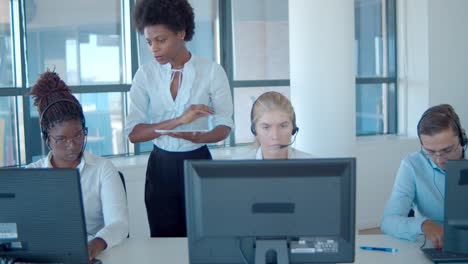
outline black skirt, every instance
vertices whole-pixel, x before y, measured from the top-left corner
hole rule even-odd
[[[155,146],[149,157],[146,175],[145,190],[145,201],[151,237],[187,237],[186,224],[184,182],[184,160],[207,159],[211,160],[212,157],[206,145],[198,149],[186,152],[174,152],[166,151]]]

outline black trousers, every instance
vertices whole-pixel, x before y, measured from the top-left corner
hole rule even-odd
[[[145,190],[145,202],[150,230],[151,237],[187,237],[186,224],[185,204],[184,181],[184,160],[207,159],[213,159],[206,145],[196,150],[185,152],[169,152],[155,146],[149,157],[146,175]]]

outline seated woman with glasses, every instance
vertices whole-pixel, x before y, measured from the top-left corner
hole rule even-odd
[[[465,131],[461,126],[459,118],[452,106],[445,104],[431,107],[424,112],[417,126],[417,131],[421,146],[421,150],[406,157],[401,163],[390,198],[385,209],[381,227],[382,231],[393,236],[414,241],[420,234],[424,234],[427,239],[431,241],[434,247],[443,248],[443,224],[445,185],[445,162],[450,159],[465,159],[465,148],[467,141]],[[408,217],[409,209],[415,209],[416,213],[415,217]]]
[[[83,203],[86,220],[86,227],[88,235],[88,248],[90,259],[94,259],[96,255],[103,250],[117,245],[127,237],[129,231],[128,222],[128,212],[125,191],[117,170],[110,161],[93,155],[85,151],[87,131],[83,111],[79,102],[71,93],[69,88],[55,72],[48,71],[42,74],[31,90],[30,94],[34,99],[34,104],[37,108],[40,118],[41,133],[50,151],[47,157],[26,166],[30,168],[76,168],[80,171]]]

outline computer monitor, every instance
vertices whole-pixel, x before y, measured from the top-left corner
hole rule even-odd
[[[354,261],[355,249],[355,158],[336,158],[331,159],[261,160],[237,160],[215,161],[199,160],[185,161],[185,190],[189,259],[191,264],[204,264],[289,263],[293,264],[312,263],[348,263]]]
[[[444,229],[443,250],[449,252],[460,253],[468,255],[468,172],[468,160],[451,160],[446,162],[446,172],[445,198]]]
[[[26,262],[79,263],[88,263],[87,238],[83,209],[79,174],[77,169],[0,169],[0,257],[16,259]]]

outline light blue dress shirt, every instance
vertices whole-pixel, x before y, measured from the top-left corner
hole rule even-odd
[[[445,171],[440,168],[429,158],[418,151],[407,156],[401,163],[393,188],[391,196],[386,206],[381,224],[381,228],[384,233],[400,238],[415,241],[422,232],[421,227],[423,222],[428,219],[442,225],[444,217],[445,176]],[[412,207],[415,212],[415,217],[408,217],[407,215]]]

